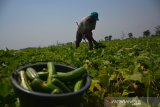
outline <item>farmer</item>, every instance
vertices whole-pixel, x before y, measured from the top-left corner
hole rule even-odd
[[[76,48],[78,48],[80,44],[81,40],[82,42],[82,37],[85,41],[86,37],[89,43],[89,49],[92,50],[93,48],[93,44],[96,45],[97,45],[97,43],[94,39],[92,35],[92,30],[94,30],[96,26],[96,21],[100,20],[98,18],[98,13],[96,12],[92,12],[90,15],[83,18],[78,26],[78,28],[76,34]]]

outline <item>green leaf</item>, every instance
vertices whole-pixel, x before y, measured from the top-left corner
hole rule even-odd
[[[100,81],[99,80],[95,80],[93,79],[92,78],[91,83],[89,90],[93,92],[94,92],[94,89],[101,91],[102,89],[100,85]]]
[[[143,76],[140,72],[136,72],[131,75],[126,75],[125,77],[125,81],[128,80],[130,80],[142,82],[142,78]]]
[[[122,94],[122,96],[127,96],[132,93],[136,93],[133,91],[124,90]]]

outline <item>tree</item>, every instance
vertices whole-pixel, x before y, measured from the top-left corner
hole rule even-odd
[[[105,36],[105,38],[103,38],[107,41],[108,39],[110,41],[112,37],[112,35],[108,35],[110,36]]]
[[[160,35],[160,26],[159,24],[156,28],[155,26],[155,35]]]
[[[151,33],[149,32],[151,31],[147,30],[143,32],[143,36],[145,37],[149,37]]]
[[[133,34],[132,33],[128,33],[129,38],[132,38],[133,36]]]
[[[109,41],[111,41],[112,35],[109,35]]]
[[[105,41],[110,40],[108,38],[110,37],[106,36],[105,37],[104,39],[107,40]]]

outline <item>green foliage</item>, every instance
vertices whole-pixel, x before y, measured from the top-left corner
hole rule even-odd
[[[139,39],[134,38],[125,40],[115,40],[107,42],[105,41],[100,42],[108,47],[104,48],[95,50],[88,50],[86,44],[83,44],[76,50],[74,44],[70,45],[58,46],[50,46],[42,48],[41,47],[35,48],[30,48],[19,50],[0,50],[0,58],[1,56],[0,63],[0,107],[18,107],[17,98],[13,91],[10,81],[11,74],[17,67],[22,66],[26,64],[38,62],[49,61],[53,61],[56,63],[58,63],[77,67],[84,66],[87,68],[88,73],[92,79],[92,83],[89,90],[84,94],[84,100],[83,102],[85,106],[90,107],[103,107],[104,99],[106,97],[143,97],[159,97],[160,93],[160,37],[150,37],[146,38],[137,38]]]

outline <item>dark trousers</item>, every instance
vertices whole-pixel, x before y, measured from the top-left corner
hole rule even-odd
[[[86,39],[88,40],[89,44],[89,49],[92,50],[93,48],[93,44],[95,44],[96,46],[97,43],[94,39],[92,35],[92,32],[87,32],[89,33],[84,34]],[[82,41],[83,36],[81,32],[77,31],[76,36],[76,47],[77,49],[80,45],[81,40]]]

